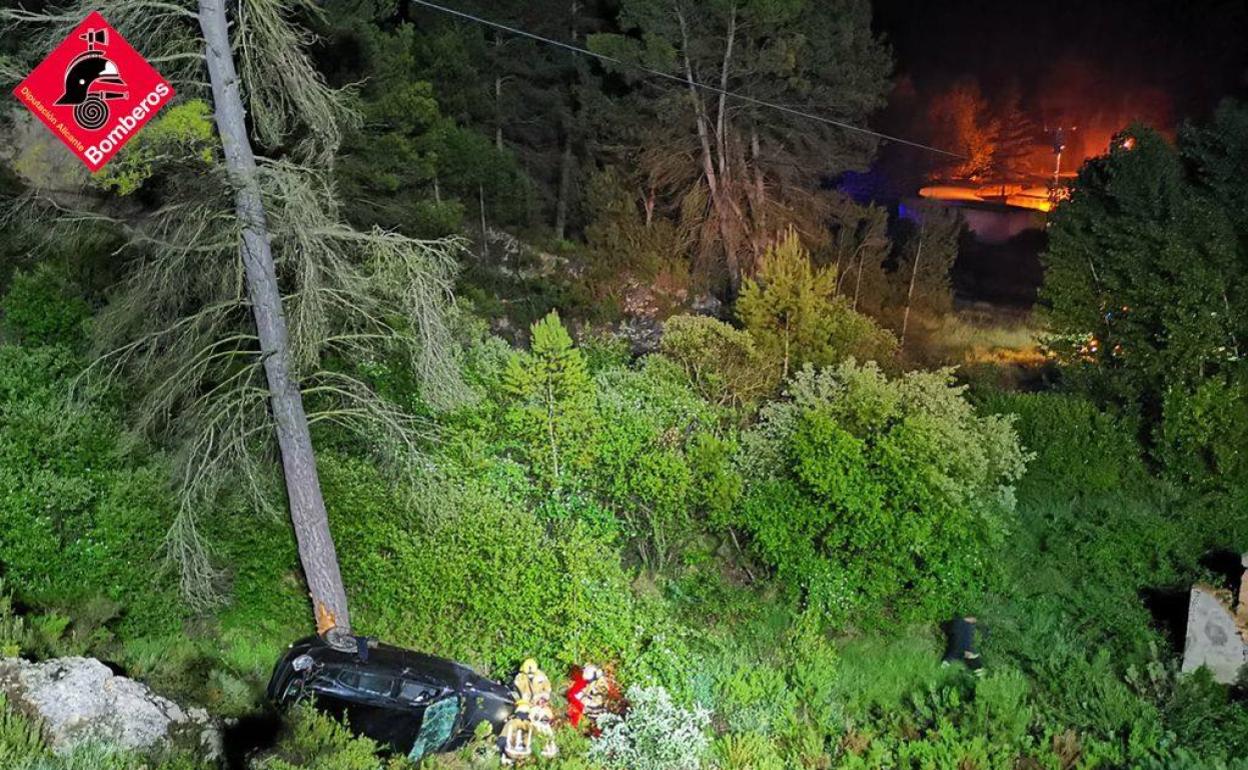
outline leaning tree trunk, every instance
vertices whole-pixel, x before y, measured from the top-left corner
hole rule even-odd
[[[265,369],[291,515],[300,555],[319,630],[327,630],[329,616],[339,630],[350,630],[347,600],[320,486],[308,424],[298,384],[290,371],[287,328],[271,250],[265,212],[257,174],[257,166],[245,122],[245,115],[229,37],[224,0],[199,0],[199,20],[206,46],[206,59],[214,104],[216,125],[222,142],[227,170],[234,188],[235,210],[243,229],[240,251]]]
[[[899,340],[899,347],[904,347],[913,298],[914,291],[918,268],[921,257],[923,245],[923,231],[921,227],[910,279],[902,325]]]

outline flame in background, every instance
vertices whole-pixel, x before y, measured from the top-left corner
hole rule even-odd
[[[962,178],[940,178],[919,190],[922,197],[953,202],[988,202],[1046,212],[1052,210],[1054,196],[1048,191],[1057,165],[1053,146],[1055,129],[1062,128],[1065,146],[1062,155],[1060,179],[1068,183],[1085,160],[1106,153],[1114,136],[1135,122],[1148,125],[1173,138],[1175,121],[1171,97],[1161,89],[1145,84],[1131,84],[1122,72],[1109,72],[1079,57],[1067,56],[1057,60],[1024,104],[1024,114],[1035,125],[1030,134],[1034,145],[1019,165],[1015,178],[993,180],[989,183]],[[1008,116],[989,112],[990,119],[1005,122]]]
[[[1076,126],[1077,130],[1069,134],[1067,154],[1071,160],[1069,170],[1074,171],[1087,159],[1105,153],[1114,135],[1136,122],[1149,125],[1171,136],[1175,120],[1172,97],[1158,87],[1124,81],[1130,74],[1110,73],[1075,56],[1067,56],[1057,60],[1048,76],[1041,82],[1034,101],[1041,119],[1050,124]]]

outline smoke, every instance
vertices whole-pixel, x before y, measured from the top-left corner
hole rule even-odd
[[[1168,135],[1173,135],[1175,124],[1173,100],[1165,91],[1142,80],[1131,80],[1131,72],[1112,71],[1083,57],[1068,55],[1057,60],[1046,74],[1036,84],[1033,102],[1034,119],[1050,132],[1060,126],[1065,128],[1066,148],[1063,156],[1070,159],[1069,170],[1074,171],[1083,160],[1104,153],[1114,135],[1134,122],[1146,124]]]

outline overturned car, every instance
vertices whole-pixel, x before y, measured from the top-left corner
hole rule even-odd
[[[268,686],[268,698],[280,707],[310,698],[317,708],[347,723],[354,731],[414,760],[431,753],[453,750],[471,738],[479,725],[487,721],[496,733],[514,710],[513,696],[505,686],[481,676],[464,665],[437,657],[359,638],[355,646],[332,645],[319,637],[310,637],[292,644],[276,665]]]

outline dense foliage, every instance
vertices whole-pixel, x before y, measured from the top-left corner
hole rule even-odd
[[[323,33],[306,60],[335,87],[315,93],[362,113],[321,132],[277,114],[252,116],[273,157],[263,165],[279,271],[311,419],[317,469],[357,632],[463,661],[502,681],[532,655],[562,688],[570,668],[593,661],[612,672],[629,704],[593,737],[561,725],[552,770],[945,770],[1246,770],[1248,742],[1243,689],[1177,671],[1186,588],[1195,581],[1227,585],[1215,555],[1248,550],[1248,390],[1242,361],[1248,110],[1232,103],[1173,142],[1141,128],[1089,165],[1052,218],[1045,297],[1060,386],[1031,394],[987,384],[1008,379],[916,364],[941,359],[932,338],[953,313],[949,274],[963,229],[960,218],[924,209],[906,220],[828,189],[829,178],[869,161],[873,144],[825,125],[637,77],[636,63],[859,124],[882,100],[890,61],[863,1],[471,3],[456,6],[615,56],[591,62],[406,2],[331,0],[282,16],[280,3],[251,3],[281,39],[300,21]],[[0,127],[16,144],[0,183],[35,196],[63,183],[95,208],[89,223],[62,215],[40,240],[9,216],[0,232],[0,655],[98,657],[174,698],[249,725],[278,652],[313,629],[298,546],[283,507],[261,379],[237,402],[212,398],[261,371],[227,231],[169,245],[225,198],[209,104],[187,98],[165,111],[96,178],[31,174],[44,147],[18,122]],[[244,762],[254,770],[397,770],[413,767],[329,718],[299,707]],[[28,770],[201,770],[198,757],[138,758],[97,746],[54,756],[28,718],[0,703],[0,766]],[[941,109],[963,122],[952,144],[972,151],[967,174],[989,174],[1009,138],[980,120],[979,96],[958,86]],[[971,613],[980,620],[984,676],[940,664],[943,621]],[[198,434],[247,452],[247,473],[228,473],[184,443],[197,417],[216,416],[230,429]],[[423,768],[487,770],[499,766],[491,736],[482,735],[456,753],[423,759]],[[203,590],[191,596],[175,565],[178,524],[193,523]],[[324,142],[316,173],[292,167]]]
[[[1022,475],[1026,459],[1006,418],[977,416],[947,372],[911,373],[890,381],[874,365],[858,366],[851,361],[834,368],[801,370],[787,386],[788,399],[764,407],[758,424],[743,439],[750,487],[736,520],[752,534],[761,557],[774,566],[785,584],[801,588],[811,603],[838,619],[866,612],[892,611],[905,620],[945,617],[972,606],[994,571],[991,560],[1011,528],[1014,501],[1012,484]]]
[[[737,311],[745,328],[755,340],[759,348],[780,366],[779,380],[783,380],[804,364],[827,365],[851,356],[866,360],[887,360],[894,352],[896,342],[892,335],[879,327],[870,319],[854,311],[847,299],[836,295],[837,275],[833,269],[815,267],[794,230],[790,230],[783,240],[770,246],[762,257],[755,277],[745,280],[737,306]]]
[[[462,358],[478,401],[440,418],[442,435],[421,478],[402,478],[332,429],[320,465],[344,571],[361,627],[395,642],[452,655],[502,676],[524,656],[537,655],[554,671],[588,659],[610,661],[624,682],[636,686],[637,709],[601,744],[560,733],[566,768],[591,768],[695,756],[723,768],[947,766],[990,768],[1021,759],[1096,767],[1217,767],[1248,747],[1248,726],[1226,689],[1200,677],[1180,678],[1141,596],[1204,574],[1196,564],[1207,548],[1248,537],[1231,501],[1215,495],[1189,501],[1148,474],[1130,421],[1110,416],[1076,395],[999,395],[971,398],[942,371],[887,375],[878,366],[847,361],[799,370],[777,398],[749,383],[752,334],[703,319],[676,319],[663,353],[632,362],[600,343],[578,346],[553,316],[534,327],[531,349],[516,351],[478,331]],[[170,509],[159,454],[124,440],[110,393],[91,394],[74,414],[60,407],[80,357],[70,348],[42,345],[16,313],[1,350],[6,384],[1,471],[21,497],[8,497],[3,559],[9,589],[37,613],[0,620],[0,641],[31,654],[101,653],[170,693],[237,715],[252,707],[275,650],[305,626],[292,541],[281,521],[246,530],[226,508],[210,531],[230,603],[188,640],[178,640],[193,613],[177,603],[175,581],[150,581],[159,556],[150,518]],[[373,750],[322,719],[305,715],[260,764],[261,768],[374,768]],[[987,679],[940,667],[930,623],[969,609],[989,628]],[[574,406],[581,418],[566,438],[586,459],[561,470],[559,488],[551,487],[547,420]],[[28,520],[36,491],[81,488],[48,513],[51,528]],[[431,763],[448,768],[477,767],[489,750],[477,745]],[[21,294],[50,285],[19,281],[6,303],[39,307]],[[402,400],[412,381],[389,376],[386,392]],[[701,337],[739,353],[705,356]],[[682,738],[704,708],[711,724]],[[48,318],[64,317],[64,304],[46,301]],[[837,637],[851,627],[871,629],[865,637]],[[145,562],[111,555],[148,553]]]
[[[1242,484],[1248,472],[1241,450],[1247,382],[1241,344],[1248,330],[1242,312],[1248,222],[1236,182],[1248,169],[1245,107],[1228,101],[1217,112],[1210,126],[1186,126],[1175,144],[1152,130],[1136,126],[1123,135],[1108,154],[1084,165],[1070,202],[1058,208],[1052,224],[1043,297],[1049,302],[1056,349],[1069,360],[1082,385],[1098,396],[1140,412],[1152,434],[1158,456],[1176,475],[1189,481],[1216,478],[1225,483]]]

